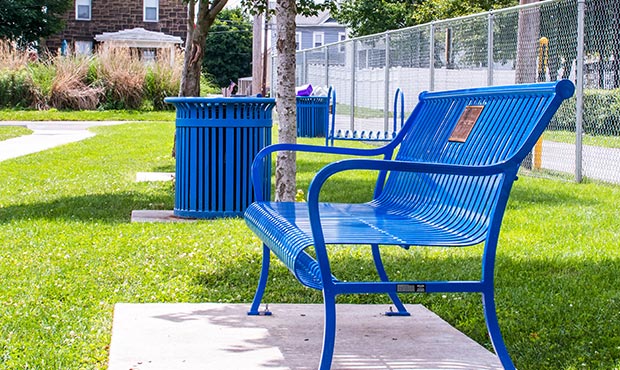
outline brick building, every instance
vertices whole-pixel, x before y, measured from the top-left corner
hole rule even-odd
[[[55,52],[61,48],[62,41],[66,40],[68,46],[77,53],[90,54],[96,45],[95,36],[108,32],[114,32],[128,29],[141,28],[151,31],[161,32],[165,34],[180,37],[184,40],[186,36],[187,5],[181,0],[74,0],[74,5],[67,13],[65,20],[65,29],[60,33],[47,39],[46,46],[50,51]]]

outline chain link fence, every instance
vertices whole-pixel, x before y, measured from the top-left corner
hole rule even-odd
[[[413,110],[419,92],[496,85],[539,82],[568,78],[577,85],[576,96],[562,106],[531,156],[523,164],[534,173],[574,178],[578,183],[584,178],[620,183],[620,0],[549,0],[542,2],[427,24],[405,29],[352,39],[318,48],[300,51],[297,55],[297,85],[309,83],[315,86],[333,86],[337,93],[336,129],[367,130],[390,130],[394,95],[398,87],[404,92],[406,110]]]

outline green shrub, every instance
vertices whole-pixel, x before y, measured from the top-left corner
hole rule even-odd
[[[178,96],[183,64],[182,50],[172,54],[164,50],[159,54],[155,63],[144,64],[137,52],[126,47],[104,48],[90,58],[75,56],[58,56],[43,60],[29,62],[28,53],[15,48],[9,43],[0,41],[0,108],[18,108],[33,107],[37,109],[47,109],[52,108],[78,110],[110,109],[121,110],[153,109],[158,110],[173,110],[174,106],[163,103],[166,96]]]
[[[88,70],[86,76],[86,83],[93,86],[101,86],[102,82],[99,77],[98,74],[99,63],[99,59],[95,57],[91,58],[90,59],[88,65]]]
[[[201,77],[200,82],[201,96],[206,96],[210,94],[221,94],[221,89],[217,84],[214,79],[213,76],[209,75],[202,74]]]
[[[585,134],[594,136],[599,135],[616,136],[620,136],[620,89],[607,90],[591,89],[584,90],[583,105],[583,130]],[[554,130],[570,131],[574,132],[576,129],[576,98],[574,97],[564,103],[557,112],[550,124],[549,129]]]
[[[0,107],[9,108],[25,108],[33,105],[32,85],[29,78],[28,73],[24,70],[13,71],[9,70],[0,71]]]
[[[149,64],[147,68],[144,80],[144,88],[145,98],[149,100],[152,104],[153,109],[158,110],[171,110],[175,107],[164,102],[164,98],[171,96],[177,96],[179,92],[183,64],[180,54],[176,55],[174,63],[170,63],[170,58],[165,52],[157,59],[156,63]]]
[[[33,63],[29,64],[28,69],[29,76],[32,82],[33,105],[38,109],[45,109],[49,108],[49,100],[50,100],[53,83],[56,75],[56,69],[52,62],[40,62],[38,63]]]

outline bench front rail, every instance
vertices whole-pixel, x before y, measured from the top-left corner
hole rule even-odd
[[[501,223],[512,186],[521,162],[533,147],[562,101],[572,96],[575,87],[569,80],[552,83],[500,86],[420,94],[419,102],[394,140],[382,147],[367,150],[288,144],[276,144],[263,149],[258,155],[253,166],[253,183],[258,199],[245,212],[246,223],[263,243],[263,261],[257,289],[249,314],[260,314],[259,308],[266,286],[269,269],[269,259],[272,252],[285,264],[303,285],[323,292],[325,312],[323,346],[319,368],[325,370],[331,367],[336,331],[336,296],[342,294],[388,294],[397,310],[388,315],[409,315],[398,295],[407,293],[468,292],[481,293],[487,328],[496,353],[505,369],[515,368],[500,333],[494,299],[494,270],[496,250]],[[484,243],[480,279],[473,281],[391,281],[383,265],[380,251],[382,247],[394,245],[407,249],[413,246],[464,247]],[[273,202],[261,197],[269,183],[263,184],[265,167],[271,164],[271,153],[280,150],[332,153],[353,156],[327,165],[316,174],[309,187],[307,203]],[[370,170],[379,173],[373,199],[369,202],[348,204],[319,202],[323,184],[335,174],[354,170]],[[342,281],[333,275],[328,246],[334,244],[369,245],[379,277],[378,281]],[[312,247],[316,258],[306,251]]]

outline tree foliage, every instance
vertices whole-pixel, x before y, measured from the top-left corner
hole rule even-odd
[[[72,4],[72,0],[0,0],[0,38],[3,38],[18,42],[23,45],[40,39],[59,32],[64,26],[63,17],[65,13]]]
[[[519,0],[471,0],[467,1],[459,0],[425,0],[418,3],[414,8],[414,14],[412,15],[415,24],[424,24],[435,20],[446,19],[467,15],[518,5]]]
[[[351,29],[351,36],[362,36],[415,25],[427,23],[434,20],[446,19],[511,6],[518,4],[518,0],[471,0],[467,1],[459,0],[411,0],[407,1],[399,0],[344,0],[333,14],[334,18]]]
[[[236,80],[241,77],[250,76],[252,71],[251,67],[252,55],[252,25],[248,16],[244,14],[240,8],[233,9],[225,9],[221,11],[212,26],[206,40],[205,51],[205,55],[203,61],[203,74],[211,75],[213,79],[221,88],[229,85],[229,80]]]
[[[388,30],[407,27],[415,24],[413,18],[414,6],[413,2],[396,0],[347,0],[342,2],[337,10],[333,14],[334,18],[340,23],[345,24],[352,30],[350,36],[355,37],[378,33]]]

